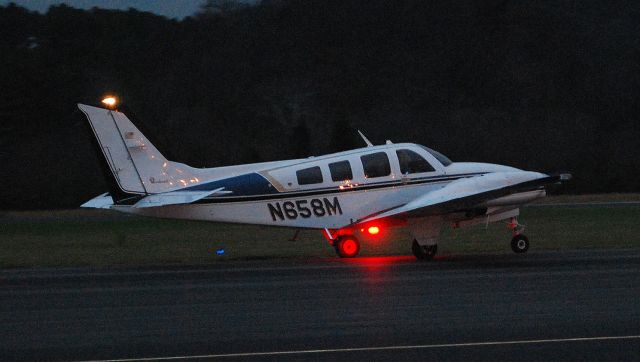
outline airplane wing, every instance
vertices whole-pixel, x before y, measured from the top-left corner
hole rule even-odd
[[[546,185],[556,183],[566,179],[571,176],[566,175],[550,176],[542,173],[522,171],[518,172],[497,172],[474,177],[465,178],[454,181],[440,189],[426,194],[407,203],[386,211],[363,218],[356,223],[360,224],[387,218],[401,218],[420,217],[434,215],[441,215],[447,213],[472,209],[489,200],[509,195],[514,193],[538,189]]]

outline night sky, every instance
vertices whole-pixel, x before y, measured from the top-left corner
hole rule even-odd
[[[0,5],[6,5],[12,2],[24,7],[41,12],[45,12],[52,5],[63,3],[75,8],[89,9],[95,7],[114,9],[122,9],[135,8],[141,11],[148,11],[171,18],[176,18],[181,19],[187,16],[193,15],[205,0],[170,0],[168,1],[158,0],[60,0],[0,0]]]

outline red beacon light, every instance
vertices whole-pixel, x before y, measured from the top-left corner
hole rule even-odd
[[[367,229],[367,230],[369,234],[374,235],[378,234],[380,232],[380,228],[377,226],[372,226]]]

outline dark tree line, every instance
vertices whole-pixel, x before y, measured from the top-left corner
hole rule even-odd
[[[12,5],[0,7],[0,159],[4,185],[0,194],[0,206],[5,209],[24,208],[74,207],[107,189],[76,102],[96,104],[104,93],[116,92],[123,101],[123,108],[169,158],[199,167],[302,157],[362,146],[354,129],[361,129],[374,143],[407,141],[428,145],[459,161],[484,161],[549,172],[569,170],[576,176],[567,192],[640,192],[640,128],[639,124],[640,46],[638,39],[639,1],[424,1],[420,0],[314,1],[271,0],[252,6],[234,6],[233,1],[212,2],[199,13],[180,22],[140,11],[78,10],[62,5],[52,7],[43,15]]]

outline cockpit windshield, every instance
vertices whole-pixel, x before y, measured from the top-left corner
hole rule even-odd
[[[419,146],[421,147],[432,155],[441,163],[446,167],[453,163],[449,158],[442,154],[434,150],[424,146],[420,145]]]

